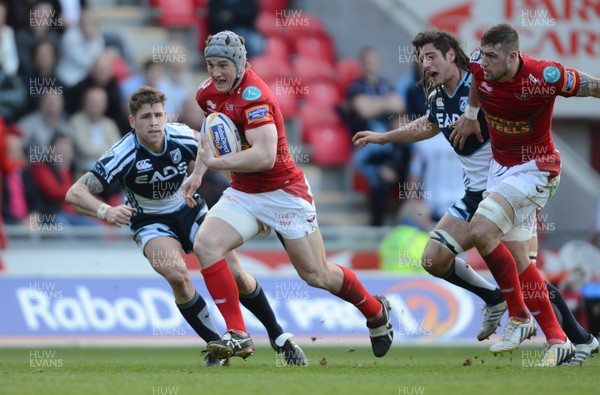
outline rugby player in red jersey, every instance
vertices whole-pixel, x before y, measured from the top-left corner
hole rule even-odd
[[[67,192],[66,202],[81,214],[99,218],[114,226],[129,225],[134,239],[156,272],[163,276],[171,286],[178,309],[189,324],[204,341],[220,340],[204,298],[196,291],[181,252],[192,252],[194,237],[208,210],[206,202],[197,194],[184,198],[181,190],[190,167],[204,165],[195,161],[198,144],[194,131],[185,124],[167,122],[164,106],[167,99],[164,93],[152,87],[142,86],[132,94],[129,101],[131,131],[113,145],[105,154],[100,157],[92,169],[81,177]],[[284,333],[276,318],[260,285],[253,277],[242,269],[233,251],[226,257],[239,289],[241,303],[258,318],[265,327],[271,340],[292,337],[290,333]],[[120,184],[126,196],[124,204],[113,207],[94,197],[116,181]],[[288,365],[306,365],[306,359],[301,349],[289,339],[279,351]],[[205,366],[222,366],[225,361],[207,354]],[[196,204],[189,208],[186,199],[193,199]]]
[[[253,353],[254,345],[246,330],[239,306],[236,285],[224,259],[225,254],[257,235],[275,230],[284,245],[291,262],[302,279],[312,286],[324,289],[357,307],[367,320],[373,351],[377,357],[383,356],[391,347],[393,332],[387,298],[370,295],[351,270],[327,262],[322,238],[318,226],[312,193],[304,174],[295,164],[288,150],[283,117],[276,99],[267,86],[247,64],[243,38],[230,31],[223,31],[209,37],[204,53],[210,78],[201,84],[196,95],[197,102],[205,113],[218,112],[225,114],[236,124],[242,138],[243,148],[241,152],[215,157],[205,136],[198,148],[197,160],[212,169],[230,171],[232,176],[231,185],[208,214],[195,238],[194,249],[199,258],[207,288],[225,319],[228,330],[221,340],[208,343],[208,351],[220,358],[239,356],[245,358]],[[202,172],[194,172],[183,189],[191,196],[201,181]]]
[[[600,79],[574,69],[567,68],[556,62],[536,59],[519,52],[519,37],[514,28],[506,24],[498,24],[484,33],[480,47],[471,57],[471,70],[473,78],[467,106],[450,138],[460,148],[472,133],[482,140],[476,117],[480,106],[484,110],[493,154],[488,180],[487,195],[479,205],[470,225],[471,237],[501,289],[508,304],[509,318],[502,340],[491,347],[492,353],[512,350],[535,332],[535,325],[527,312],[527,307],[545,333],[549,346],[537,366],[557,366],[569,360],[576,351],[559,325],[548,298],[548,291],[539,272],[528,256],[529,242],[536,225],[536,210],[545,206],[558,187],[561,167],[560,154],[554,146],[551,133],[551,121],[554,102],[557,96],[600,97]]]

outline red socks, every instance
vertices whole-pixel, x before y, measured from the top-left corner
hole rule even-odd
[[[239,300],[239,294],[236,282],[228,267],[225,259],[222,259],[208,268],[201,270],[207,288],[216,305],[226,322],[227,330],[237,330],[246,332],[246,328],[242,316]]]
[[[352,304],[359,309],[366,319],[370,319],[378,316],[382,310],[382,306],[380,302],[369,293],[366,290],[362,284],[357,278],[355,274],[350,270],[337,264],[343,272],[344,277],[342,287],[339,292],[334,295]]]
[[[498,246],[488,255],[483,257],[488,267],[504,296],[508,306],[509,317],[523,320],[527,320],[529,316],[521,292],[515,292],[515,290],[520,289],[520,282],[515,260],[504,244],[501,241]]]
[[[553,344],[559,342],[564,342],[566,339],[566,335],[558,323],[553,309],[548,297],[548,290],[546,285],[535,264],[530,264],[525,271],[519,275],[522,289],[523,298],[529,310],[534,317],[544,333],[549,344]]]

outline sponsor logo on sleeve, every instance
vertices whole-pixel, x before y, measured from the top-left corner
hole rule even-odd
[[[545,81],[549,83],[555,83],[559,80],[560,76],[560,70],[555,66],[546,66],[543,70],[542,74]]]
[[[573,70],[565,70],[564,73],[564,81],[561,90],[563,93],[572,94],[574,91],[576,84],[576,78],[575,71]]]
[[[249,86],[244,89],[244,90],[242,94],[242,98],[248,101],[251,101],[259,99],[262,95],[262,93],[259,88],[258,88],[254,86]]]
[[[269,112],[269,105],[265,104],[246,109],[245,112],[248,123],[251,124],[266,121],[270,121],[271,119]]]

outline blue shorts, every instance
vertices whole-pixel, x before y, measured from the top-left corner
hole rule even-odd
[[[143,250],[147,242],[153,238],[164,236],[171,237],[179,241],[186,253],[192,252],[193,248],[194,237],[198,230],[208,211],[207,205],[203,199],[196,197],[196,206],[191,208],[184,204],[175,212],[163,214],[143,214],[134,216],[131,221],[130,226],[134,240]]]
[[[458,200],[449,207],[447,211],[447,214],[458,218],[466,222],[470,222],[474,214],[477,209],[479,204],[483,199],[483,195],[484,191],[469,191],[467,190],[462,198]]]

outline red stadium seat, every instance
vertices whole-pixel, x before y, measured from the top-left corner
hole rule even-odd
[[[330,81],[334,78],[335,72],[334,68],[331,63],[325,60],[300,57],[296,59],[293,65],[293,72],[294,76],[301,78],[308,83],[316,81]]]
[[[277,18],[275,14],[271,12],[261,12],[258,16],[255,22],[255,26],[258,31],[266,37],[270,37],[285,36],[287,31],[278,21],[281,18]]]
[[[316,58],[326,60],[333,63],[335,56],[335,51],[331,40],[328,36],[322,35],[310,35],[308,36],[296,36],[294,43],[294,51],[300,56],[306,58]]]
[[[197,22],[193,0],[156,0],[156,6],[159,13],[158,20],[159,26],[170,28],[185,28],[194,27]]]
[[[288,8],[288,0],[259,0],[258,2],[260,6],[261,10],[273,13],[274,14],[278,11],[282,11]]]
[[[359,61],[355,59],[351,58],[346,58],[348,59],[343,59],[337,62],[336,67],[337,76],[338,84],[342,92],[346,92],[348,86],[359,78],[362,74],[362,68]]]
[[[297,96],[291,90],[282,89],[281,84],[276,81],[271,81],[268,85],[271,90],[275,96],[278,102],[281,111],[284,118],[292,118],[298,115],[298,100]]]
[[[288,10],[286,13],[287,19],[279,23],[286,26],[290,43],[293,44],[299,36],[319,35],[329,37],[329,35],[324,26],[323,23],[319,17],[313,14],[307,13],[301,10]]]
[[[338,86],[334,82],[328,81],[319,81],[319,82],[308,83],[308,93],[306,96],[306,100],[313,104],[324,107],[335,107],[341,103],[343,99],[343,97],[339,90]]]
[[[194,0],[194,7],[197,9],[206,10],[210,1],[211,0]]]
[[[130,69],[128,64],[121,56],[117,55],[111,59],[111,63],[115,79],[119,82],[122,82],[130,76]]]
[[[317,126],[309,130],[309,142],[313,150],[312,159],[313,163],[317,165],[328,166],[343,166],[347,164],[351,157],[351,146],[348,132],[343,126],[339,125],[322,126]]]
[[[206,41],[209,35],[208,17],[198,17],[196,23],[197,29],[198,43],[198,47],[201,53],[204,51],[206,45]]]
[[[285,59],[263,56],[252,58],[250,61],[251,68],[265,81],[270,81],[282,78],[290,77],[291,66]]]
[[[267,43],[266,50],[261,56],[276,58],[282,59],[287,61],[289,57],[290,52],[287,41],[281,37],[277,36],[273,36],[266,39]]]
[[[299,111],[299,115],[302,126],[302,142],[309,142],[309,130],[310,130],[316,127],[320,127],[332,125],[341,125],[341,121],[336,111],[331,107],[324,107],[310,103],[306,103]]]

